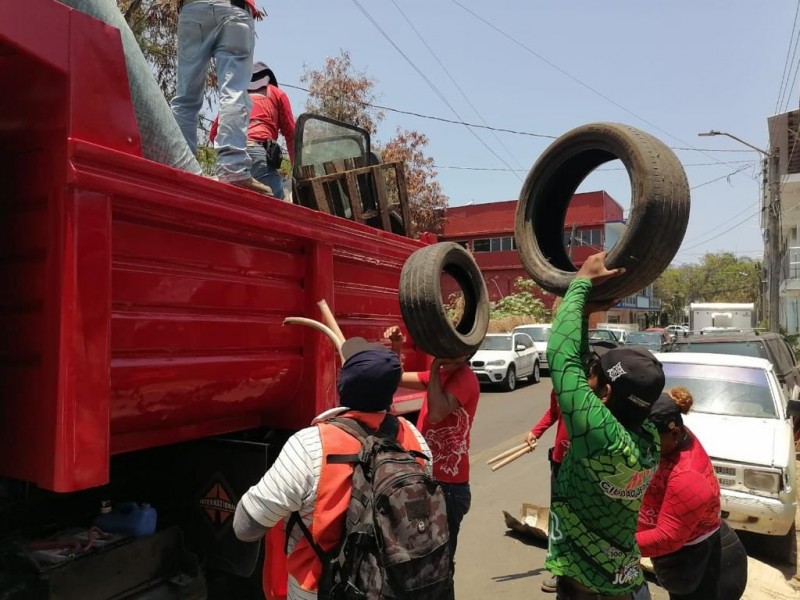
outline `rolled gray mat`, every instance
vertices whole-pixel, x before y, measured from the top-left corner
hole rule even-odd
[[[156,81],[151,72],[150,67],[140,49],[133,34],[113,0],[58,0],[62,3],[116,28],[120,31],[125,57],[131,97],[142,144],[143,156],[151,160],[196,174],[202,174],[200,165],[190,150]]]

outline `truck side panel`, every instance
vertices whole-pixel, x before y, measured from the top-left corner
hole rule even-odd
[[[386,326],[401,322],[397,292],[401,265],[420,243],[141,159],[117,31],[52,1],[32,0],[23,12],[0,4],[0,77],[26,83],[0,98],[0,146],[6,158],[0,166],[5,192],[0,199],[0,396],[0,474],[64,493],[107,483],[110,455],[260,427],[296,429],[307,425],[315,414],[336,404],[336,356],[332,344],[314,329],[281,324],[287,316],[319,317],[316,301],[326,299],[346,334],[378,339]],[[28,9],[43,12],[42,20],[60,35],[26,35]],[[425,356],[414,354],[407,364],[424,364]]]

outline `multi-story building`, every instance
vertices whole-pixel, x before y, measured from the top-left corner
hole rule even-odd
[[[778,189],[770,190],[769,181],[765,181],[762,208],[762,228],[767,231],[765,238],[765,262],[768,266],[773,261],[780,261],[782,266],[779,282],[780,304],[780,325],[789,333],[800,333],[800,235],[798,231],[800,225],[800,109],[768,117],[768,125],[771,151],[777,158],[772,166],[773,185]],[[769,256],[769,234],[768,211],[773,197],[770,192],[777,193],[780,203],[780,226],[779,239],[780,257]]]
[[[441,241],[453,241],[463,245],[471,250],[484,276],[491,302],[515,292],[514,284],[518,277],[529,278],[517,254],[514,233],[514,223],[517,200],[448,207],[443,233],[439,236]],[[564,229],[564,246],[570,248],[572,261],[578,266],[590,255],[613,246],[621,235],[625,222],[623,209],[610,195],[603,191],[574,194],[567,211]],[[605,315],[594,315],[593,322],[637,323],[643,328],[657,324],[661,306],[659,299],[653,298],[652,285],[638,294],[627,298]],[[555,297],[545,293],[540,297],[547,308],[551,308]]]

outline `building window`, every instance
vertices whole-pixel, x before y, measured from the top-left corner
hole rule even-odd
[[[505,237],[497,237],[478,240],[474,240],[474,252],[492,252],[511,251],[516,249],[516,244],[514,238],[510,236]]]
[[[491,251],[490,244],[490,239],[477,239],[473,241],[473,251],[477,253],[478,252],[487,252]]]

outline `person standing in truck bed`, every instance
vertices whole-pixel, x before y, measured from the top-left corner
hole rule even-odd
[[[263,18],[263,13],[255,7],[254,0],[179,0],[177,84],[177,92],[171,103],[173,114],[193,154],[197,154],[197,127],[210,60],[214,57],[218,84],[220,125],[215,145],[217,153],[217,174],[220,181],[269,195],[272,191],[251,176],[251,160],[246,150],[246,137],[251,105],[247,90],[252,74],[255,31],[254,20]]]

